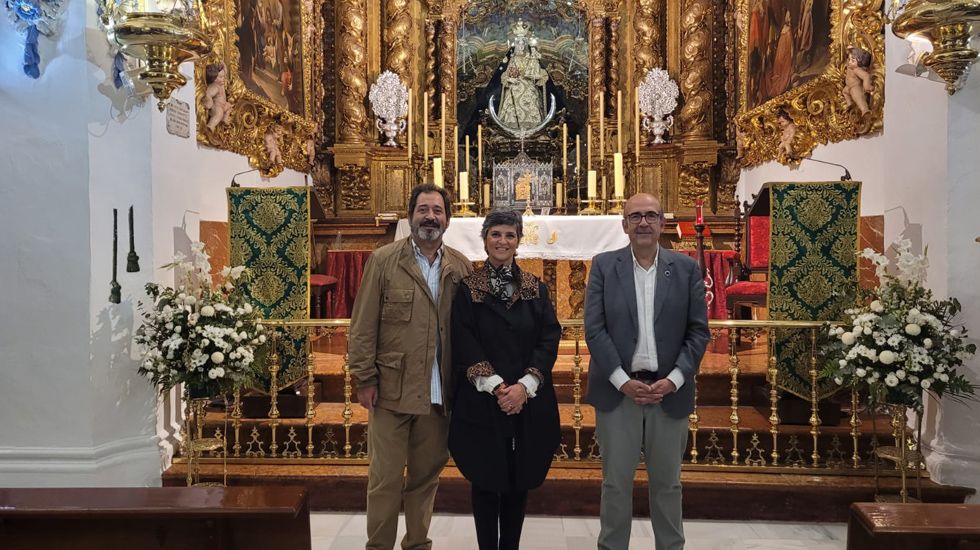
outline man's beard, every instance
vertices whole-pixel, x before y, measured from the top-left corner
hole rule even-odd
[[[436,224],[434,226],[426,225],[422,222],[413,225],[412,230],[413,235],[420,241],[436,241],[440,239],[444,231],[444,229]]]

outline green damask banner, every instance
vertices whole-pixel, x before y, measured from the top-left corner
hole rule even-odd
[[[245,294],[266,319],[309,319],[310,290],[308,285],[310,268],[310,190],[306,187],[287,187],[283,188],[228,188],[230,247],[230,260],[232,265],[244,265],[252,271],[253,278],[245,287]],[[290,384],[305,375],[307,362],[305,329],[293,329],[291,336],[280,335],[279,342],[281,365],[280,384]]]
[[[768,307],[770,320],[838,320],[844,318],[844,310],[853,305],[858,283],[858,235],[860,208],[860,182],[844,181],[840,182],[769,183],[771,221]],[[811,392],[810,362],[811,340],[809,331],[786,331],[777,331],[775,352],[780,368],[780,388],[808,400]],[[834,392],[838,387],[830,382],[820,381],[817,389],[818,396],[823,397]]]

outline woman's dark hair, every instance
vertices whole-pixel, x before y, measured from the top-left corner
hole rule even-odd
[[[415,209],[417,205],[419,195],[423,193],[438,193],[443,199],[445,212],[447,219],[451,217],[451,200],[448,191],[444,188],[435,186],[434,184],[429,183],[416,186],[411,192],[408,211],[408,216],[410,220],[414,214]]]
[[[520,213],[515,211],[501,210],[497,210],[488,214],[485,219],[481,229],[481,239],[485,240],[488,232],[490,228],[501,225],[515,227],[519,241],[523,235],[523,230],[522,217]]]

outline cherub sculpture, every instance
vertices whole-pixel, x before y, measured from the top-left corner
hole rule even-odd
[[[862,115],[869,111],[868,100],[868,95],[872,90],[872,76],[868,69],[870,68],[872,57],[868,51],[858,47],[849,47],[848,52],[848,57],[845,69],[843,95],[845,105],[848,110],[855,104]]]
[[[279,143],[280,138],[284,135],[284,129],[278,124],[272,124],[264,135],[264,141],[270,165],[274,166],[283,164],[283,159]]]
[[[788,112],[784,109],[780,109],[777,113],[777,122],[781,131],[781,135],[778,147],[779,155],[792,159],[794,157],[793,142],[795,138],[797,130],[797,126],[793,121]]]
[[[231,118],[232,105],[227,99],[225,87],[226,83],[226,69],[223,63],[208,64],[205,71],[205,79],[207,86],[204,94],[203,105],[208,111],[208,117],[207,128],[212,131],[221,123],[228,124]]]

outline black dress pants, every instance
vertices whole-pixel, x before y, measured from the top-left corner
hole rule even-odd
[[[501,493],[482,489],[472,484],[471,498],[479,550],[518,550],[525,515],[528,491],[516,491]]]

